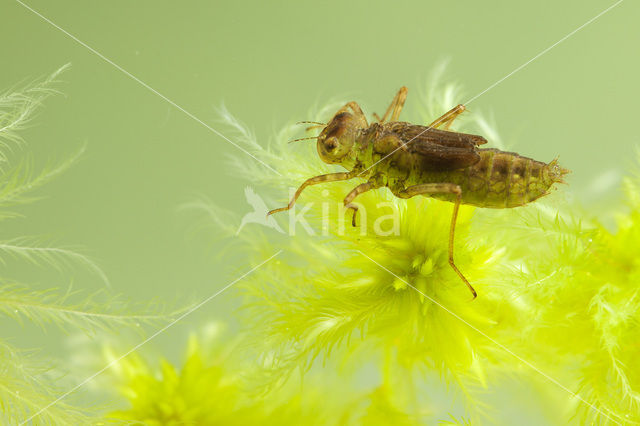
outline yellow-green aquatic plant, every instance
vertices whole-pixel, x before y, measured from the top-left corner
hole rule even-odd
[[[72,289],[61,290],[56,287],[41,289],[25,284],[18,278],[8,277],[5,272],[0,275],[0,322],[28,320],[42,326],[55,324],[65,329],[89,332],[126,326],[135,328],[138,323],[162,319],[155,315],[129,315],[130,307],[102,293],[82,297]],[[88,414],[95,411],[89,407],[75,407],[63,400],[49,406],[62,392],[64,366],[56,367],[53,361],[35,353],[17,349],[8,343],[8,336],[0,335],[0,424],[13,424],[33,418],[34,424],[85,424],[89,422]],[[19,132],[29,124],[35,111],[49,95],[55,93],[54,86],[59,75],[67,67],[63,67],[47,78],[18,90],[0,93],[0,219],[7,235],[6,221],[17,215],[13,210],[23,204],[34,200],[36,190],[69,167],[81,154],[82,150],[63,162],[35,171],[31,161],[23,154],[24,144]],[[60,270],[75,265],[84,267],[95,274],[103,284],[109,284],[106,276],[94,262],[81,253],[62,247],[38,244],[38,238],[15,236],[0,242],[0,266],[19,260]]]
[[[326,374],[320,381],[318,377],[310,377],[305,381],[304,392],[300,392],[299,383],[291,383],[266,396],[255,397],[246,389],[247,359],[243,358],[239,338],[230,338],[222,323],[213,323],[206,327],[202,333],[190,335],[186,357],[182,367],[177,368],[165,360],[160,360],[160,367],[155,367],[139,355],[135,354],[115,364],[111,371],[117,386],[128,402],[128,408],[112,413],[113,418],[151,426],[158,425],[244,425],[253,424],[286,425],[298,424],[311,425],[334,425],[351,424],[374,425],[413,425],[429,417],[428,412],[418,416],[408,415],[394,405],[388,388],[378,387],[372,391],[355,387],[351,384]],[[107,359],[113,357],[109,348]]]
[[[301,227],[289,238],[272,232],[268,237],[256,227],[237,236],[245,242],[244,249],[256,253],[256,257],[269,256],[279,249],[285,250],[277,259],[254,272],[242,286],[246,295],[245,318],[257,344],[256,351],[263,356],[265,383],[272,384],[282,381],[296,368],[307,369],[320,354],[324,360],[334,351],[334,357],[353,364],[375,360],[381,372],[401,366],[407,379],[411,379],[411,372],[434,369],[459,385],[476,414],[484,412],[480,400],[471,395],[485,383],[486,369],[510,356],[486,338],[500,339],[501,333],[519,328],[520,310],[513,296],[514,286],[494,285],[503,249],[469,228],[474,209],[466,206],[461,209],[456,234],[456,263],[483,296],[471,303],[467,289],[448,264],[447,244],[452,205],[420,197],[400,201],[384,190],[364,194],[359,200],[363,214],[356,229],[340,211],[341,199],[356,184],[347,182],[308,188],[298,203],[306,212],[305,217],[315,235],[309,235]],[[283,178],[236,158],[237,172],[245,175],[248,180],[268,184],[257,190],[262,196],[278,189],[280,201],[288,197],[287,186],[294,187],[308,177],[333,171],[316,157],[315,146],[287,144],[298,128],[292,125],[285,128],[268,147],[260,148],[246,128],[223,109],[223,120],[237,130],[236,137],[253,149],[252,153],[279,171]],[[216,208],[201,201],[190,205],[205,210],[232,233],[236,225]],[[437,112],[438,99],[453,99],[456,95],[456,86],[449,85],[440,91],[432,91],[427,108]],[[308,118],[321,121],[337,108],[332,105]],[[286,218],[280,217],[280,225],[286,230]],[[482,329],[487,336],[477,333],[472,327]],[[429,121],[427,117],[413,121]]]
[[[471,303],[466,289],[448,265],[446,247],[452,205],[429,199],[397,200],[383,189],[362,195],[358,200],[369,217],[362,217],[359,229],[350,227],[350,218],[339,213],[343,197],[355,184],[351,182],[309,187],[297,203],[310,227],[287,228],[287,216],[276,218],[289,236],[254,225],[237,234],[238,245],[258,262],[282,249],[278,258],[255,271],[242,283],[244,302],[242,312],[261,366],[250,382],[268,388],[287,380],[292,371],[313,369],[314,361],[338,362],[347,377],[356,375],[362,365],[373,362],[383,382],[416,382],[411,386],[393,388],[409,413],[428,403],[417,391],[420,382],[434,370],[465,396],[466,414],[475,421],[499,418],[500,408],[490,406],[485,395],[512,379],[565,399],[565,404],[549,404],[545,416],[561,425],[572,418],[582,422],[635,424],[640,421],[638,351],[638,251],[640,247],[638,181],[627,183],[632,212],[623,217],[615,234],[553,198],[509,211],[484,211],[463,206],[456,231],[456,263],[478,290],[479,298]],[[308,177],[339,170],[320,162],[311,143],[286,143],[299,135],[297,126],[286,126],[267,147],[259,146],[251,132],[224,109],[220,115],[251,152],[279,172],[280,176],[244,158],[233,159],[234,173],[263,185],[255,191],[272,206],[281,205],[291,197],[286,187],[296,187]],[[457,101],[455,86],[432,85],[425,109],[431,115],[419,117],[403,116],[403,120],[427,123]],[[236,235],[238,220],[204,199],[187,206],[203,212],[230,235]],[[498,134],[482,119],[463,130],[485,134],[494,141]],[[298,119],[325,121],[341,103],[337,103]],[[395,210],[397,221],[376,222]],[[374,232],[376,224],[393,232]]]
[[[193,334],[189,340],[185,362],[181,368],[177,369],[166,360],[162,360],[159,370],[147,364],[141,356],[134,354],[115,364],[112,368],[117,384],[123,395],[130,402],[130,408],[113,413],[116,418],[135,421],[149,425],[216,424],[240,425],[253,423],[256,419],[252,417],[261,412],[262,407],[242,407],[250,401],[243,400],[237,374],[228,373],[233,360],[229,359],[229,353],[234,343],[228,341],[223,347],[219,342],[215,349],[211,348],[212,341],[219,340],[220,326],[212,325],[199,339]],[[112,361],[118,354],[111,349],[107,349],[107,362]]]
[[[521,289],[522,297],[529,301],[529,321],[523,331],[540,363],[546,362],[559,379],[575,384],[573,390],[600,410],[596,411],[583,404],[577,405],[582,421],[600,424],[640,424],[640,196],[640,174],[625,179],[622,196],[627,200],[627,211],[618,215],[617,228],[613,233],[594,218],[578,218],[577,214],[567,215],[542,214],[524,219],[522,229],[508,230],[512,234],[526,233],[535,238],[529,238],[526,245],[540,248],[535,256],[524,257],[518,276],[510,279],[521,279],[527,284]],[[513,247],[523,251],[522,240],[513,241]],[[545,235],[536,234],[535,229],[545,229]]]

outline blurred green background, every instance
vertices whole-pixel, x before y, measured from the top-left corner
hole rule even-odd
[[[250,126],[263,143],[286,122],[307,119],[306,112],[312,104],[345,97],[361,102],[368,114],[382,111],[402,84],[410,87],[407,110],[418,107],[417,95],[435,66],[448,57],[450,78],[464,85],[464,100],[474,96],[614,3],[600,0],[517,2],[489,1],[337,2],[127,1],[93,2],[30,0],[29,6],[216,129],[215,108],[224,103],[235,116]],[[2,43],[0,89],[47,75],[68,61],[73,67],[62,76],[62,95],[49,99],[29,130],[23,134],[37,159],[64,158],[85,142],[88,152],[72,169],[38,192],[45,198],[20,210],[26,217],[11,222],[7,235],[47,235],[54,241],[83,247],[108,273],[115,291],[140,302],[155,298],[180,302],[204,299],[253,266],[224,259],[225,241],[208,241],[190,234],[187,221],[177,207],[197,193],[204,193],[240,217],[249,210],[242,190],[249,183],[236,179],[227,163],[228,156],[245,154],[85,48],[17,2],[6,0],[0,6],[0,39]],[[558,154],[562,165],[572,170],[569,187],[561,187],[597,214],[598,203],[619,199],[616,181],[634,165],[635,151],[640,139],[635,130],[640,71],[640,3],[627,0],[470,104],[470,110],[494,115],[499,131],[511,150],[548,162]],[[171,352],[171,342],[182,342],[187,329],[207,319],[233,316],[234,307],[222,294],[179,326],[160,336],[157,346]],[[64,350],[62,343],[37,328],[14,326],[15,341],[53,353]],[[35,286],[68,285],[68,274],[53,275],[24,266]],[[76,273],[73,287],[92,291],[103,286],[94,276]]]

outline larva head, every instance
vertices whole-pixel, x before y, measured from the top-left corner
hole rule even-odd
[[[350,157],[349,155],[352,151],[358,133],[360,129],[364,128],[366,124],[361,117],[345,111],[341,111],[336,114],[322,131],[317,140],[317,148],[320,158],[325,162],[331,164],[341,163]]]

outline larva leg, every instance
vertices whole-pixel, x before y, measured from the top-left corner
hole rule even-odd
[[[343,172],[341,173],[334,173],[317,176],[309,179],[304,182],[297,190],[295,194],[290,202],[287,206],[269,211],[266,216],[268,216],[275,213],[291,209],[294,205],[297,199],[305,188],[309,186],[327,182],[341,181],[350,179],[355,176],[350,172]]]
[[[343,202],[345,207],[353,210],[352,226],[356,227],[356,215],[358,207],[351,203],[357,196],[363,193],[376,188],[373,183],[369,182],[361,184],[357,186],[352,190],[348,193]]]
[[[381,118],[376,114],[374,112],[374,116],[380,123],[384,123],[390,115],[390,121],[397,121],[401,112],[407,96],[408,89],[404,86],[399,89],[393,100],[387,109],[383,117]]]
[[[411,186],[403,190],[395,192],[395,195],[401,198],[410,198],[417,195],[428,195],[442,193],[449,193],[456,195],[450,226],[448,252],[448,260],[451,267],[468,287],[472,294],[474,299],[477,297],[477,293],[455,264],[453,255],[455,227],[460,204],[462,191],[459,185],[448,183],[432,183],[428,184],[422,184]]]
[[[429,125],[428,127],[433,128],[438,128],[442,126],[446,130],[448,130],[455,119],[467,109],[461,103],[444,114]]]

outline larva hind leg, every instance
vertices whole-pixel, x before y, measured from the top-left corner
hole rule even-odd
[[[395,195],[401,198],[410,198],[419,195],[427,195],[448,193],[456,195],[450,226],[448,250],[448,260],[451,267],[466,285],[472,293],[474,300],[477,296],[477,293],[455,264],[453,255],[455,227],[461,200],[462,191],[459,185],[450,183],[431,183],[427,184],[422,184],[414,185],[402,190],[394,191]]]
[[[428,127],[433,128],[438,128],[442,126],[446,130],[448,130],[455,119],[467,109],[461,103],[447,112],[430,124]]]
[[[390,121],[397,121],[404,105],[408,92],[407,88],[403,86],[399,90],[390,104],[382,118],[381,118],[376,114],[374,112],[374,117],[380,123],[384,123],[390,115]]]

